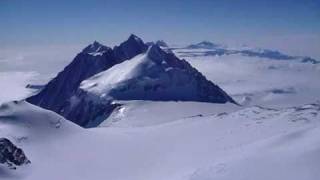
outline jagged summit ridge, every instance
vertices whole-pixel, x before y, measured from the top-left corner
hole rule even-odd
[[[120,46],[115,46],[113,49],[115,56],[116,56],[122,59],[129,59],[135,56],[136,55],[146,51],[148,46],[143,42],[143,40],[135,35],[131,34],[128,39],[119,45]]]
[[[111,48],[103,45],[96,41],[94,41],[94,42],[86,47],[82,50],[82,53],[86,53],[88,54],[95,55],[99,53],[100,54],[104,53],[111,50]]]
[[[148,49],[146,53],[146,55],[150,58],[148,59],[162,61],[164,58],[165,53],[164,53],[158,45],[151,45]]]

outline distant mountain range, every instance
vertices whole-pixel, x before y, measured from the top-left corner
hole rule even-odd
[[[161,49],[159,46],[166,46],[165,41],[160,41],[147,45],[137,36],[131,35],[128,39],[119,45],[112,48],[102,45],[96,41],[89,45],[80,52],[68,66],[67,66],[37,94],[28,98],[27,101],[38,106],[51,110],[84,127],[93,127],[98,125],[109,116],[112,111],[120,105],[113,102],[115,100],[141,100],[180,101],[196,101],[218,103],[225,103],[227,102],[236,103],[230,96],[219,87],[207,79],[187,62],[178,58],[172,52]]]
[[[188,45],[186,48],[191,49],[215,49],[220,47],[220,45],[212,43],[213,42],[206,41],[202,41],[202,42],[195,44]]]
[[[171,48],[174,49],[179,49],[181,53],[182,52],[184,57],[208,56],[218,56],[236,54],[240,54],[245,56],[254,57],[258,57],[271,59],[278,60],[297,60],[304,63],[309,63],[316,64],[320,63],[320,61],[319,61],[307,56],[293,56],[282,53],[278,51],[274,50],[255,48],[248,48],[230,49],[224,46],[207,41],[202,41],[202,42],[194,44],[189,45],[185,47],[179,48]]]

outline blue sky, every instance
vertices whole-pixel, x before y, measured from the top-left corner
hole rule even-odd
[[[204,40],[230,44],[235,43],[280,48],[287,45],[284,41],[288,41],[288,44],[299,44],[292,48],[297,50],[308,46],[315,51],[319,50],[320,43],[317,43],[320,38],[320,0],[314,0],[187,0],[173,1],[167,0],[113,1],[87,0],[68,1],[12,0],[0,0],[0,41],[2,47],[33,45],[62,44],[85,44],[97,40],[106,44],[114,45],[126,39],[129,34],[134,33],[146,40],[163,39],[170,43],[186,43]]]

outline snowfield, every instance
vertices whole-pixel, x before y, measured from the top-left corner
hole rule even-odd
[[[17,171],[2,169],[0,179],[45,179],[49,180],[64,179],[76,180],[97,179],[111,179],[134,180],[150,179],[157,180],[196,180],[219,179],[270,179],[301,179],[316,180],[320,175],[318,169],[320,162],[318,157],[320,149],[319,129],[320,117],[320,104],[318,103],[279,109],[270,109],[256,106],[228,113],[217,113],[191,117],[164,123],[157,122],[153,125],[146,126],[106,127],[83,129],[75,125],[52,112],[41,109],[25,102],[3,104],[0,111],[1,135],[8,137],[23,149],[31,161],[31,165],[24,167],[20,167]],[[153,121],[152,113],[144,113],[144,118]],[[159,104],[158,110],[165,104]]]
[[[23,150],[31,163],[16,170],[12,170],[0,165],[0,179],[11,180],[98,180],[102,179],[115,180],[268,180],[318,180],[320,176],[320,81],[320,64],[304,63],[299,61],[281,60],[245,56],[240,54],[224,55],[203,55],[206,49],[191,50],[201,56],[188,56],[190,49],[178,49],[172,50],[176,55],[186,60],[209,80],[217,84],[242,106],[230,103],[220,104],[203,102],[181,101],[121,100],[113,102],[120,105],[98,127],[86,129],[75,124],[54,112],[33,105],[22,100],[36,91],[26,87],[29,83],[38,82],[36,78],[53,77],[40,70],[30,73],[24,73],[1,69],[0,76],[1,91],[0,100],[0,137],[6,137]],[[141,54],[131,60],[128,60],[90,78],[82,81],[81,88],[101,96],[107,90],[135,75],[140,75],[141,71],[136,71],[141,60],[149,63]],[[37,67],[46,67],[46,61],[36,62]]]

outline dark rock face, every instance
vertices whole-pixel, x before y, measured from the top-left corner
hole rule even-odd
[[[9,140],[5,138],[0,138],[0,162],[1,164],[5,164],[9,167],[15,168],[15,166],[20,166],[25,164],[29,164],[30,162],[24,153],[23,150],[17,147]]]
[[[87,53],[82,52],[78,54],[72,62],[61,72],[52,80],[47,84],[41,92],[26,99],[31,103],[50,110],[60,113],[64,105],[69,98],[73,95],[75,91],[83,80],[95,74],[107,69],[117,63],[117,61],[113,55],[111,50],[106,51],[100,56],[93,56]]]
[[[131,35],[126,41],[112,49],[108,47],[102,45],[96,41],[90,45],[86,47],[83,51],[76,56],[72,62],[43,88],[42,91],[37,94],[26,99],[30,103],[55,112],[59,114],[64,115],[64,108],[69,104],[70,99],[76,92],[81,82],[86,79],[117,64],[122,62],[135,56],[136,55],[146,51],[147,47],[141,39],[134,35]]]
[[[130,59],[135,56],[141,53],[146,51],[148,47],[140,38],[132,34],[131,34],[127,41],[124,42],[119,45],[114,47],[114,55],[119,59],[123,61],[123,60]]]
[[[110,101],[101,100],[97,101],[87,98],[87,96],[86,92],[83,92],[79,90],[77,92],[71,99],[75,98],[75,97],[81,101],[76,102],[68,103],[64,106],[63,112],[61,112],[61,115],[65,117],[67,119],[83,127],[87,128],[96,127],[103,121],[109,117],[113,110],[119,106],[121,105],[119,104],[115,104]]]
[[[198,70],[193,67],[186,61],[177,57],[172,53],[169,53],[163,50],[156,45],[153,45],[149,50],[147,56],[158,65],[156,65],[160,71],[158,74],[167,75],[170,80],[169,82],[174,84],[167,84],[166,86],[176,86],[174,89],[178,87],[184,87],[182,91],[172,97],[162,99],[160,94],[155,97],[154,100],[168,100],[191,101],[207,102],[218,103],[228,103],[226,102],[236,103],[231,97],[218,86],[212,82],[206,79]],[[152,71],[150,68],[150,78],[154,76]],[[169,91],[169,94],[175,94]],[[147,71],[145,75],[149,74]]]
[[[301,62],[306,63],[319,64],[320,62],[312,58],[308,57],[304,57]]]
[[[100,42],[94,41],[93,43],[89,45],[85,48],[84,48],[82,52],[85,53],[102,53],[107,51],[111,49],[110,48],[99,43]]]

